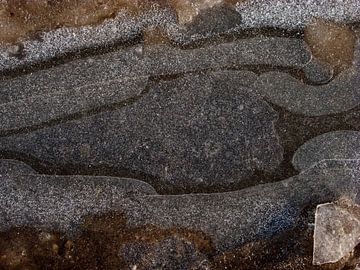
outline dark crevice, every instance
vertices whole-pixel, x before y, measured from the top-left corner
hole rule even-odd
[[[289,38],[299,38],[299,39],[303,38],[303,29],[288,30],[290,29],[276,28],[264,27],[262,28],[252,28],[241,30],[233,30],[226,33],[222,33],[206,38],[199,39],[197,40],[184,43],[175,42],[171,43],[175,46],[186,50],[199,48],[211,45],[232,42],[240,40],[258,37],[266,37],[270,38],[271,37],[276,38],[274,37]]]
[[[45,160],[35,157],[27,153],[12,151],[0,151],[0,159],[11,159],[20,161],[25,163],[32,167],[34,170],[40,174],[49,175],[57,175],[68,176],[75,175],[98,176],[105,176],[125,178],[130,178],[144,181],[152,185],[153,184],[158,183],[158,178],[138,171],[132,170],[126,168],[122,168],[111,166],[104,165],[94,166],[85,166],[70,164],[54,164]]]

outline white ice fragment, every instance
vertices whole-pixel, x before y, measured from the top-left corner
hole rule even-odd
[[[341,259],[350,255],[354,249],[360,242],[360,206],[347,201],[321,204],[317,206],[315,216],[314,242],[313,261],[313,265],[320,265],[330,263],[335,263],[341,260]]]

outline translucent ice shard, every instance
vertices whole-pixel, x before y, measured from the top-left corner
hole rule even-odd
[[[335,203],[331,203],[321,204],[317,206],[315,216],[314,246],[313,257],[313,264],[318,265],[337,262],[343,258],[349,256],[354,249],[356,245],[360,243],[360,206],[347,202],[337,202]]]

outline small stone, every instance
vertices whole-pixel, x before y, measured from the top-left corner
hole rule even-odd
[[[313,260],[313,264],[319,265],[338,262],[342,259],[350,256],[356,245],[360,243],[360,206],[349,201],[337,201],[339,202],[322,204],[317,206],[315,216],[314,247]]]
[[[19,44],[13,44],[15,45],[10,45],[7,49],[7,54],[8,52],[9,56],[17,57],[21,56],[22,52],[23,54],[23,49],[24,49],[23,45]]]

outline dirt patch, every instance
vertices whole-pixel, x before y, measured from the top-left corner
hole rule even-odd
[[[333,67],[336,73],[340,72],[345,69],[351,66],[353,62],[356,37],[355,34],[349,26],[339,24],[318,19],[306,27],[304,33],[305,40],[309,45],[313,55],[320,61],[328,64]]]
[[[151,0],[50,0],[39,0],[35,1],[19,0],[12,0],[8,1],[0,1],[0,44],[9,44],[17,42],[22,39],[30,37],[41,31],[46,31],[64,26],[73,27],[78,27],[86,25],[93,25],[101,22],[105,19],[114,17],[120,10],[125,10],[131,15],[136,16],[155,6],[162,8],[171,8],[177,15],[180,24],[190,23],[201,11],[215,6],[220,4],[235,5],[237,1],[231,0]]]
[[[313,231],[305,226],[279,234],[267,240],[252,242],[223,253],[216,252],[210,238],[201,232],[177,228],[166,229],[153,226],[143,226],[135,228],[129,228],[123,215],[114,213],[110,213],[102,215],[86,217],[81,227],[81,234],[71,239],[61,233],[30,228],[14,228],[6,232],[0,233],[0,269],[105,269],[218,269],[255,270],[253,269],[282,270],[354,269],[359,261],[360,249],[356,249],[351,259],[331,265],[319,266],[312,266],[312,255]]]
[[[145,226],[137,228],[127,228],[126,219],[121,215],[111,213],[106,215],[86,217],[82,226],[82,232],[77,238],[69,239],[63,234],[55,232],[38,230],[33,228],[15,228],[0,234],[0,269],[133,269],[161,269],[166,266],[166,269],[199,269],[198,266],[208,264],[207,257],[214,252],[211,240],[202,233],[178,228],[163,229],[152,226]]]
[[[38,31],[45,31],[63,26],[72,26],[76,27],[86,25],[99,23],[106,18],[113,17],[120,9],[126,9],[132,13],[138,12],[139,6],[136,1],[122,0],[105,0],[101,1],[95,0],[90,1],[78,0],[40,0],[36,1],[16,0],[0,2],[0,43],[12,43],[17,41],[21,38],[27,37],[34,34]]]

